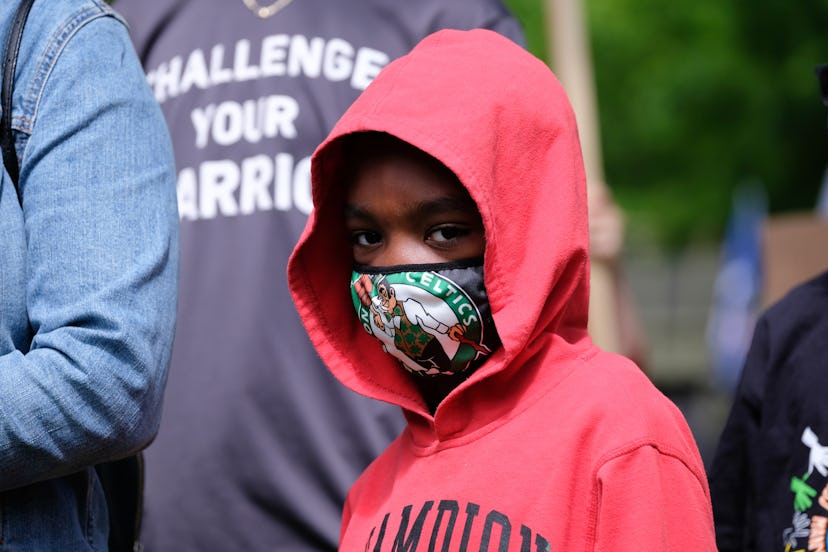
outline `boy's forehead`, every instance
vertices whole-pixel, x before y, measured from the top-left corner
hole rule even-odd
[[[347,188],[352,188],[356,180],[370,173],[374,174],[390,167],[411,169],[422,174],[429,174],[439,180],[456,182],[466,195],[465,187],[454,172],[438,159],[426,152],[390,134],[374,131],[357,133],[348,136],[343,152],[345,182]]]
[[[419,220],[428,215],[472,213],[479,217],[478,206],[456,174],[435,157],[389,134],[373,132],[360,136],[353,136],[343,151],[347,169],[344,173],[345,211],[347,217],[372,217],[391,213]]]
[[[426,152],[393,135],[382,132],[371,131],[355,133],[347,138],[345,150],[345,158],[347,163],[357,169],[371,166],[375,166],[388,159],[400,159],[409,160],[414,163],[437,167],[438,166],[448,170],[442,162]]]
[[[421,210],[427,206],[435,210],[477,209],[467,190],[455,175],[441,164],[427,160],[419,156],[392,153],[385,156],[373,156],[360,164],[347,186],[347,196],[350,203],[361,204],[368,200],[376,207],[378,197],[386,198],[386,204],[392,202],[420,206]]]

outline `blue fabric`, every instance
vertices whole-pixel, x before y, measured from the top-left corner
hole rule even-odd
[[[151,93],[122,21],[102,2],[94,0],[36,0],[25,28],[17,68],[12,114],[20,171],[21,210],[11,179],[4,170],[0,182],[0,486],[0,550],[105,550],[108,532],[104,497],[91,465],[130,454],[149,444],[157,430],[175,320],[178,255],[178,235],[174,167],[171,145],[162,114]],[[0,6],[0,36],[6,37],[17,1]]]
[[[739,188],[734,196],[733,209],[722,247],[720,267],[716,279],[708,327],[707,344],[715,383],[728,392],[735,390],[748,349],[759,309],[762,275],[761,231],[766,217],[766,201],[764,192],[759,186]]]

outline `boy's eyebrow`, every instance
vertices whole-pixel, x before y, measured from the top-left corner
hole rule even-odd
[[[464,211],[470,210],[478,213],[476,203],[469,197],[444,196],[433,200],[424,201],[413,203],[408,210],[408,216],[420,216],[437,213]],[[345,216],[349,218],[360,218],[373,219],[372,214],[366,209],[358,205],[350,203],[346,203],[345,208]]]
[[[416,214],[423,215],[446,212],[461,211],[465,211],[470,210],[477,213],[477,207],[474,201],[470,197],[464,196],[446,196],[432,200],[421,202],[415,205],[413,210]]]
[[[346,218],[356,218],[369,219],[374,220],[370,213],[366,210],[356,205],[350,203],[346,203],[344,210]]]

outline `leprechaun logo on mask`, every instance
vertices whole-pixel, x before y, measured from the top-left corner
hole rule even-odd
[[[450,271],[455,278],[451,279],[436,271],[402,271],[383,274],[369,274],[353,271],[351,288],[352,298],[360,320],[365,330],[381,342],[385,351],[400,360],[405,368],[414,373],[425,376],[458,374],[480,364],[500,344],[487,308],[488,304],[482,284],[482,267],[467,267]],[[477,295],[476,302],[471,295]],[[468,293],[469,288],[476,291]]]

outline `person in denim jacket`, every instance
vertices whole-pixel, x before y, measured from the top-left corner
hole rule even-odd
[[[0,448],[0,550],[64,551],[107,550],[108,524],[105,500],[93,464],[124,457],[144,448],[156,435],[173,334],[177,296],[178,234],[174,167],[170,141],[162,114],[146,82],[124,24],[105,3],[95,0],[35,0],[24,31],[16,69],[12,122],[20,170],[20,202],[9,174],[3,169],[0,181]],[[0,6],[0,36],[4,45],[18,1]]]

